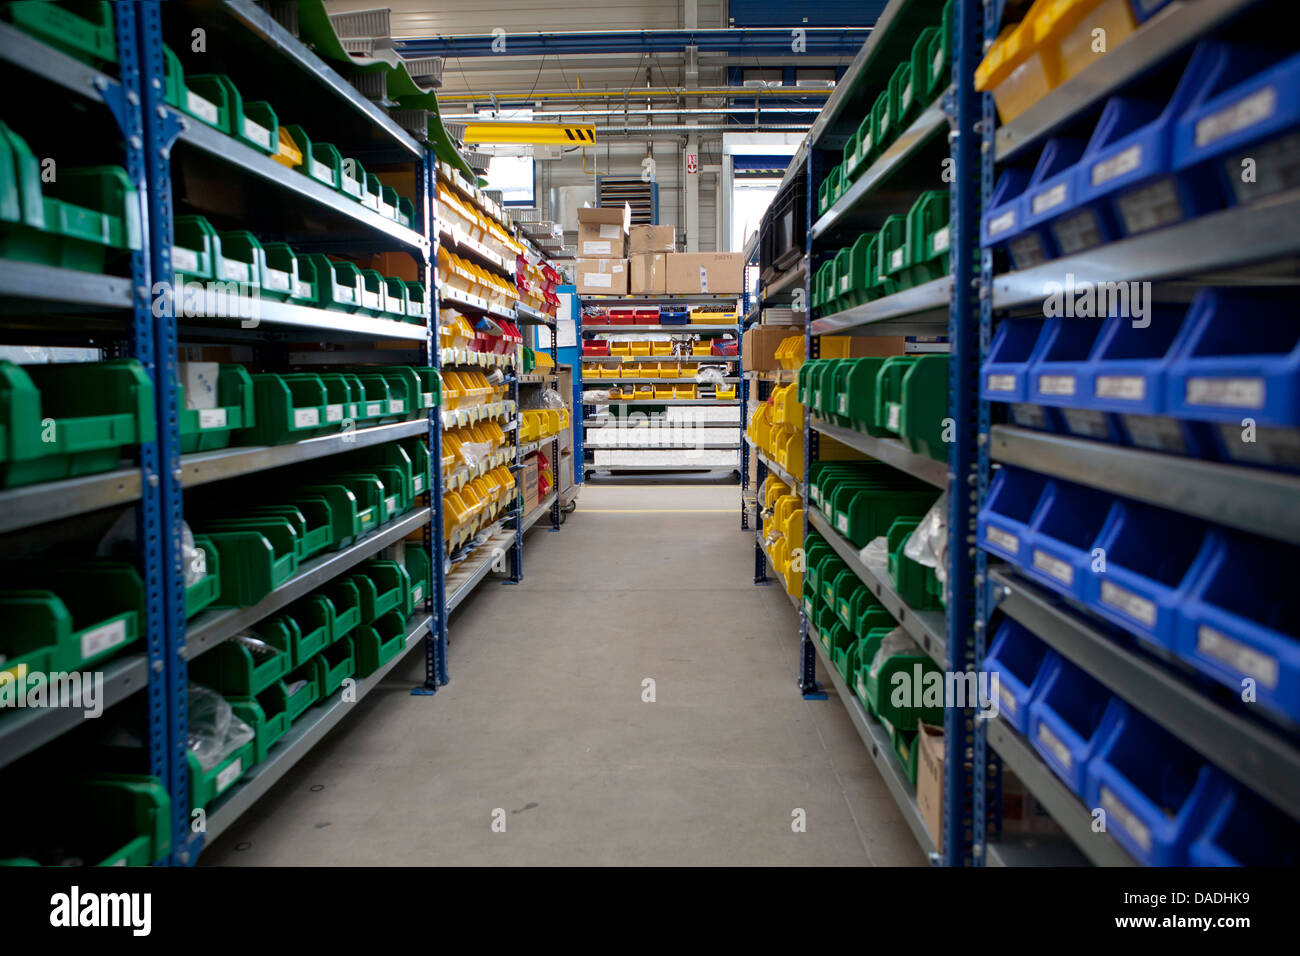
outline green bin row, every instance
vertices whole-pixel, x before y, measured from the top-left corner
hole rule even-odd
[[[180,111],[270,156],[281,157],[281,140],[287,138],[302,157],[296,167],[299,172],[360,203],[369,209],[408,228],[414,225],[414,204],[410,199],[399,196],[394,187],[383,185],[375,174],[367,172],[359,161],[351,157],[345,158],[332,143],[313,140],[301,126],[281,123],[271,104],[261,101],[245,101],[230,77],[224,74],[186,74],[178,57],[170,48],[164,47],[165,71],[164,89],[166,102]],[[280,160],[288,168],[296,168],[294,164]]]
[[[43,183],[41,165],[23,138],[0,122],[0,259],[15,260],[102,274],[118,255],[141,248],[141,231],[137,193],[125,170],[119,166],[62,167],[53,181]]]
[[[891,214],[878,232],[863,233],[851,246],[842,247],[813,273],[812,306],[823,314],[832,314],[948,275],[950,261],[950,232],[949,193],[943,190],[923,191],[906,215]]]
[[[171,260],[177,280],[204,283],[236,283],[260,298],[423,325],[430,308],[430,299],[422,283],[385,275],[373,269],[362,269],[350,261],[333,259],[321,253],[298,254],[285,242],[263,242],[245,230],[218,232],[204,216],[182,215],[174,217],[174,234]]]
[[[0,17],[12,23],[19,29],[83,62],[98,68],[118,61],[114,15],[109,0],[62,0],[56,3],[45,0],[13,0],[0,5]]]
[[[953,0],[949,0],[944,9],[941,24],[923,29],[917,36],[907,57],[895,66],[889,79],[873,98],[869,92],[865,99],[874,105],[864,115],[844,148],[842,164],[830,170],[818,189],[818,215],[825,214],[852,184],[951,83]]]
[[[938,496],[938,490],[881,462],[825,461],[813,463],[809,468],[808,495],[810,505],[816,505],[834,529],[860,550],[875,538],[886,535],[897,517],[923,516]]]
[[[942,461],[946,460],[945,423],[947,419],[948,356],[941,354],[915,354],[898,356],[810,360],[800,367],[798,381],[798,396],[801,404],[826,422],[876,437],[897,436],[910,451]]]

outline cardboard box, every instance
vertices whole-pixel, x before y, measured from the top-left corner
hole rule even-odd
[[[944,733],[942,728],[920,723],[917,741],[918,752],[917,775],[917,802],[920,813],[938,852],[942,851],[943,790],[944,762]]]
[[[523,501],[522,511],[525,516],[537,508],[540,500],[539,491],[539,470],[537,454],[533,454],[527,457],[519,472],[518,482]]]
[[[629,255],[637,255],[655,253],[673,253],[676,249],[675,227],[670,225],[637,225],[630,228]]]
[[[628,290],[628,260],[619,258],[574,260],[578,294],[626,294]]]
[[[578,256],[585,258],[624,258],[627,254],[627,242],[630,225],[630,208],[626,203],[621,207],[588,208],[578,209]]]
[[[741,355],[744,371],[757,371],[774,370],[780,368],[775,356],[776,349],[784,339],[798,333],[787,327],[756,325],[747,330],[742,337]]]
[[[673,253],[668,255],[667,292],[673,294],[740,294],[743,290],[743,277],[744,259],[742,253]]]
[[[629,260],[629,287],[631,294],[663,294],[667,292],[667,255],[663,253],[632,255]]]

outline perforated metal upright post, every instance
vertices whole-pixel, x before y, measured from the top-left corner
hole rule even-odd
[[[561,502],[560,497],[561,485],[560,434],[557,430],[552,442],[552,456],[551,460],[552,474],[552,482],[551,491],[554,496],[551,508],[551,518],[552,524],[551,531],[556,532],[560,531],[561,517]],[[552,368],[556,377],[556,385],[559,383],[558,343],[558,319],[555,326],[550,328],[550,352],[552,360]]]
[[[823,699],[826,695],[816,678],[816,651],[809,636],[807,616],[801,598],[799,609],[800,627],[798,685],[806,699]],[[812,333],[811,284],[813,280],[814,266],[811,230],[805,237],[804,301],[806,305],[804,329],[805,341],[805,362],[820,358],[820,338]],[[819,454],[819,433],[813,428],[805,409],[804,420],[804,472],[802,497],[803,509],[803,545],[806,550],[810,530],[808,490],[812,464]],[[811,145],[806,152],[806,180],[809,186],[804,191],[806,208],[805,221],[811,225],[815,221],[814,214],[815,193],[812,184],[820,181],[824,165],[821,151],[813,149]]]
[[[137,63],[135,89],[127,88],[139,105],[142,126],[143,168],[145,206],[141,226],[148,259],[148,287],[136,289],[136,347],[149,350],[148,359],[139,351],[154,384],[157,437],[155,447],[142,451],[145,463],[139,539],[148,593],[151,641],[156,626],[165,636],[168,746],[167,781],[172,807],[172,862],[183,865],[195,863],[203,838],[192,831],[189,818],[187,706],[187,662],[183,655],[186,637],[182,541],[183,520],[177,397],[177,332],[171,295],[162,294],[155,309],[153,282],[170,283],[173,215],[170,163],[171,146],[181,129],[165,106],[161,10],[159,0],[144,0],[136,4],[114,4],[121,54]],[[128,150],[140,149],[133,136],[128,136]],[[123,61],[124,83],[128,67]]]
[[[523,580],[523,517],[524,497],[521,482],[523,471],[520,455],[520,445],[521,421],[519,407],[519,367],[517,363],[510,379],[510,394],[516,409],[516,419],[513,431],[514,439],[515,460],[514,471],[516,477],[515,538],[509,557],[509,582],[517,584]],[[522,357],[522,349],[516,353],[518,362]]]
[[[418,691],[433,693],[439,685],[448,683],[447,647],[446,561],[443,533],[442,423],[442,405],[429,409],[430,490],[431,521],[423,527],[422,538],[433,569],[432,593],[426,597],[425,608],[431,612],[432,624],[424,641],[425,661],[425,682]],[[440,375],[440,360],[438,336],[439,295],[435,267],[439,235],[432,200],[435,189],[436,165],[431,150],[425,149],[417,179],[417,203],[422,215],[425,239],[431,244],[422,267],[426,287],[429,291],[430,310],[426,318],[426,331],[423,352],[424,363]]]

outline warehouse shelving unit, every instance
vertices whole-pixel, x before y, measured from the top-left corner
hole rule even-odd
[[[1294,821],[1300,819],[1300,747],[1292,727],[1283,726],[1210,682],[1174,653],[1145,644],[1078,601],[1058,594],[981,547],[976,559],[978,599],[975,657],[979,663],[988,652],[989,634],[999,620],[1010,619],[1135,711]],[[980,361],[988,358],[995,329],[1010,315],[1040,311],[1047,287],[1072,273],[1074,283],[1152,282],[1156,302],[1187,303],[1199,286],[1226,282],[1236,286],[1289,284],[1300,243],[1294,225],[1300,197],[1294,189],[1010,272],[991,249],[981,255]],[[1000,423],[999,405],[981,399],[979,485],[981,507],[997,469],[1014,467],[1290,546],[1300,545],[1300,481],[1292,474]],[[1003,163],[1021,160],[1062,130],[1087,131],[1109,98],[1140,87],[1153,75],[1179,68],[1197,42],[1264,13],[1261,0],[1202,0],[1167,4],[1097,62],[999,127],[990,95],[983,102],[981,189],[987,208]],[[975,792],[996,795],[1002,769],[1011,769],[1064,831],[1068,844],[1011,845],[1000,831],[1001,813],[996,799],[975,816],[975,861],[987,865],[1051,865],[1070,853],[1096,865],[1140,865],[1113,832],[1141,832],[1145,825],[1116,801],[1108,805],[1111,832],[1097,832],[1094,809],[1053,773],[1034,744],[1000,718],[975,723]],[[1003,28],[1003,2],[986,0],[983,35],[990,44]]]
[[[592,440],[591,433],[605,427],[599,410],[620,407],[624,409],[686,407],[740,407],[743,400],[739,399],[700,399],[612,400],[601,405],[582,405],[583,459],[591,452],[594,460],[575,463],[575,468],[581,466],[586,476],[643,472],[651,473],[736,471],[736,466],[708,464],[596,464],[593,455],[600,451],[735,450],[740,457],[742,445],[733,439],[735,425],[723,422],[699,422],[684,424],[694,432],[718,433],[716,440],[707,437],[689,443],[643,442],[630,438],[619,444],[605,444]],[[682,335],[739,335],[743,323],[718,325],[692,324],[619,324],[585,323],[582,319],[582,306],[631,307],[656,307],[661,305],[710,306],[735,309],[742,296],[714,294],[689,295],[672,294],[664,295],[584,295],[578,303],[578,341],[583,342],[586,336],[621,335],[633,338],[643,333]],[[682,371],[700,363],[723,364],[736,371],[724,377],[724,385],[741,385],[740,354],[733,356],[706,356],[684,355],[638,357],[637,362],[678,364]],[[587,377],[582,374],[579,388],[590,390],[606,385],[696,384],[694,378],[634,377]],[[624,356],[591,356],[583,354],[579,371],[625,361]]]

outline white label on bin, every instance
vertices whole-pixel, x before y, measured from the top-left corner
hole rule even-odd
[[[603,239],[621,239],[623,235],[623,230],[621,225],[615,224],[599,224],[599,236]]]
[[[382,403],[377,402],[375,403],[367,403],[365,407],[365,413],[366,417],[374,417],[382,415]]]
[[[1109,435],[1108,418],[1104,413],[1089,409],[1064,409],[1063,413],[1068,430],[1073,434],[1096,438],[1105,438]]]
[[[1121,825],[1145,851],[1149,851],[1151,847],[1151,836],[1148,827],[1139,820],[1115,795],[1108,787],[1102,786],[1100,790],[1100,801],[1103,809],[1107,815],[1118,821]]]
[[[239,282],[246,282],[248,278],[248,266],[244,263],[229,259],[221,259],[221,274],[223,279]]]
[[[1012,374],[990,374],[987,378],[987,387],[989,391],[1004,392],[1009,392],[1014,390],[1016,386],[1016,376]]]
[[[334,298],[341,302],[355,302],[355,292],[354,288],[348,286],[336,285],[335,290]]]
[[[395,513],[398,509],[398,499],[396,495],[387,497],[385,502],[386,506],[386,510],[390,513]]]
[[[243,120],[243,132],[246,139],[253,141],[267,150],[271,149],[272,144],[270,131],[258,124],[247,119]]]
[[[417,585],[411,589],[412,603],[417,605],[423,602],[423,585]]]
[[[317,408],[294,408],[294,428],[314,427],[320,425],[320,410]]]
[[[187,91],[186,100],[186,108],[188,112],[210,125],[217,125],[219,121],[219,110],[218,106],[192,91]]]
[[[357,198],[361,196],[363,190],[361,184],[356,180],[346,175],[342,177],[342,186],[345,193]]]
[[[944,62],[944,53],[942,46],[935,56],[932,65],[932,73],[936,75],[940,73],[942,70]]]
[[[270,269],[265,270],[265,277],[263,282],[263,286],[269,289],[280,291],[290,291],[291,278],[289,273],[283,271]]]
[[[1135,446],[1157,450],[1186,453],[1186,443],[1178,421],[1160,416],[1142,415],[1124,415],[1123,419],[1130,438]]]
[[[912,85],[910,81],[904,88],[900,96],[900,104],[905,109],[910,103],[912,95]]]
[[[1241,673],[1254,678],[1271,689],[1278,687],[1279,667],[1277,659],[1256,651],[1208,626],[1200,625],[1197,632],[1197,651],[1227,664]]]
[[[379,299],[379,294],[363,291],[362,296],[362,303],[363,307],[373,310],[380,310]]]
[[[425,407],[433,407],[434,403],[434,394],[431,392],[423,392],[423,403]]]
[[[1067,770],[1072,767],[1072,754],[1062,741],[1048,728],[1046,724],[1040,721],[1037,728],[1037,738]]]
[[[1006,686],[999,681],[999,696],[1004,710],[1014,714],[1017,710],[1017,702],[1014,696]]]
[[[424,480],[422,475],[416,475],[413,479],[413,489],[416,494],[421,494],[424,490]]]
[[[1196,124],[1195,141],[1198,148],[1269,118],[1275,113],[1277,102],[1276,87],[1269,87],[1249,95],[1232,105],[1203,118]]]
[[[1039,390],[1042,394],[1058,395],[1074,395],[1076,390],[1076,380],[1074,375],[1041,375],[1038,382]]]
[[[901,408],[900,404],[888,404],[887,425],[887,429],[891,431],[897,432],[899,428]]]
[[[118,620],[86,632],[81,636],[81,654],[83,658],[90,658],[124,643],[127,638],[127,623],[125,619]]]
[[[1020,543],[1018,537],[1014,535],[990,525],[986,529],[986,538],[988,542],[1014,554],[1019,553]]]
[[[890,269],[896,269],[902,267],[905,248],[901,247],[892,251],[890,258]]]
[[[849,533],[849,524],[847,514],[837,514],[836,526],[840,532],[846,535]]]
[[[197,272],[199,268],[199,257],[197,253],[189,249],[173,246],[171,256],[173,269],[183,272]]]
[[[841,414],[847,414],[848,400],[847,394],[842,394],[838,396],[838,409]]]
[[[1065,202],[1068,196],[1068,184],[1063,182],[1033,197],[1032,202],[1032,210],[1036,215],[1060,205]]]
[[[1013,208],[989,221],[988,232],[990,236],[996,235],[1009,229],[1015,226],[1016,220],[1015,210]]]
[[[224,408],[215,408],[211,409],[199,409],[199,428],[202,430],[216,428],[224,428],[227,424],[227,410]]]
[[[216,793],[221,793],[235,782],[242,776],[243,772],[242,757],[234,761],[218,773],[216,781]]]
[[[840,291],[843,292],[848,290],[849,286],[849,275],[845,275],[840,277]]]
[[[595,241],[590,240],[582,242],[582,254],[589,256],[612,256],[612,244],[607,241]]]
[[[393,399],[389,399],[389,413],[403,413],[405,409],[403,400]]]
[[[1138,167],[1142,158],[1142,144],[1136,144],[1111,158],[1095,164],[1091,170],[1091,184],[1096,186],[1109,181],[1125,174]]]
[[[343,403],[326,405],[325,421],[330,423],[341,422],[343,418]]]
[[[312,177],[325,182],[333,183],[334,179],[333,169],[329,166],[314,159],[310,159],[310,168]]]
[[[950,226],[945,226],[935,231],[932,237],[932,249],[934,253],[940,253],[948,250],[950,243]]]
[[[1153,602],[1138,595],[1109,581],[1102,581],[1100,599],[1102,603],[1117,609],[1148,627],[1154,627],[1158,610]]]
[[[1145,378],[1138,376],[1101,375],[1096,379],[1094,386],[1095,397],[1112,398],[1130,400],[1141,400],[1145,398]]]
[[[1034,549],[1032,559],[1032,563],[1034,568],[1043,572],[1067,585],[1072,585],[1074,570],[1070,565],[1039,550]]]
[[[1255,378],[1223,378],[1193,377],[1188,379],[1186,390],[1186,399],[1189,404],[1224,406],[1238,408],[1259,408],[1264,405],[1265,395],[1265,385],[1263,379]]]
[[[294,283],[293,293],[294,297],[306,299],[313,298],[313,291],[310,283],[300,280]]]
[[[599,288],[612,288],[612,276],[608,274],[598,273],[583,273],[582,284],[590,287]]]

